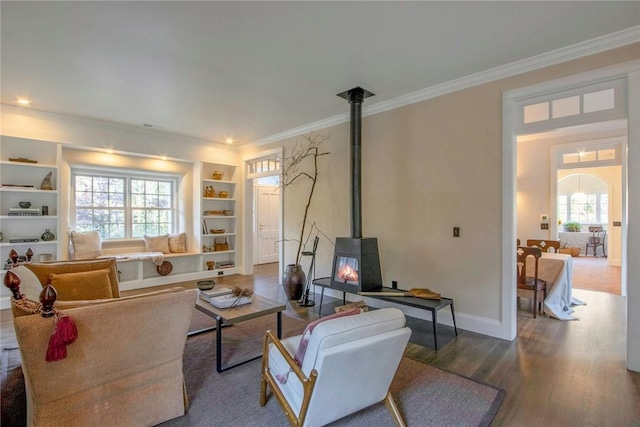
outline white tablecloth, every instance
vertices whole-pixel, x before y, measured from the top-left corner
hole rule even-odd
[[[572,296],[572,257],[566,254],[546,253],[543,252],[539,262],[539,278],[547,282],[547,294],[544,304],[545,313],[555,318],[562,320],[578,320],[572,314],[574,310],[571,306],[580,305],[584,305],[585,303]]]

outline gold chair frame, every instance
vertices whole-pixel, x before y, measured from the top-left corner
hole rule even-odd
[[[271,388],[273,394],[285,413],[291,425],[291,426],[302,427],[304,423],[314,389],[318,374],[314,368],[308,377],[304,373],[297,363],[274,333],[269,329],[264,336],[263,345],[263,356],[261,374],[260,405],[265,406],[267,402],[267,385]],[[269,368],[269,346],[271,342],[281,354],[290,368],[290,372],[294,373],[301,383],[303,387],[303,399],[299,414],[297,415],[278,386],[277,381],[272,374]],[[397,427],[406,427],[406,424],[389,390],[384,398],[384,402],[392,417]]]

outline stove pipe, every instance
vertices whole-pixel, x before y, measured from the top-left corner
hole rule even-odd
[[[351,238],[362,238],[361,175],[361,138],[362,104],[364,99],[375,95],[359,86],[336,95],[348,100],[350,107],[350,135],[351,163],[350,167],[351,175],[351,203],[350,207],[351,213]]]

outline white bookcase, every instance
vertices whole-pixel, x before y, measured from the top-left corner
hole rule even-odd
[[[238,272],[237,260],[238,246],[237,229],[238,203],[237,205],[236,166],[212,163],[202,163],[201,207],[202,251],[202,271],[209,271],[215,276],[234,274]],[[225,241],[228,248],[216,246],[216,241]],[[214,172],[220,172],[224,175],[219,179],[214,179]],[[213,198],[206,190],[212,188],[214,192]],[[220,192],[227,192],[227,197],[220,197]],[[232,267],[223,267],[224,263],[232,263]]]
[[[58,238],[61,223],[58,214],[60,204],[59,177],[58,165],[61,154],[60,144],[3,136],[0,141],[0,230],[3,236],[0,245],[0,258],[3,270],[11,249],[16,250],[21,257],[30,247],[34,254],[32,260],[38,261],[41,255],[49,254],[52,260],[60,259],[61,254]],[[43,206],[47,207],[47,215],[18,216],[10,215],[12,209],[19,208],[19,202],[31,202],[30,209],[37,209],[42,213]],[[41,190],[41,183],[50,171],[53,190]],[[55,235],[55,240],[43,241],[41,236],[48,229]],[[12,239],[39,239],[34,242],[11,242]],[[38,162],[30,163],[10,160],[8,159],[25,158]]]

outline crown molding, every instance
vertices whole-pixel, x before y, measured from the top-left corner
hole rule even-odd
[[[363,107],[363,117],[402,107],[408,105],[479,85],[543,68],[631,44],[640,41],[640,25],[623,30],[528,58],[498,67],[467,76],[414,92],[389,100]],[[257,147],[346,122],[350,121],[350,114],[347,112],[272,135],[241,146],[242,149]]]

